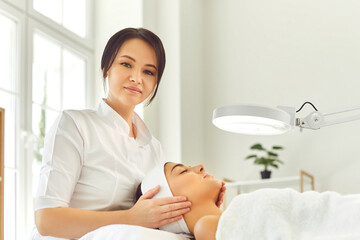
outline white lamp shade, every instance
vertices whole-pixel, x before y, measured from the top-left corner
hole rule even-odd
[[[274,108],[256,105],[232,105],[230,106],[225,106],[217,108],[213,111],[213,119],[212,121],[215,126],[223,130],[231,132],[252,135],[275,135],[284,133],[291,129],[293,125],[292,122],[293,117],[286,111],[282,109],[278,108]]]

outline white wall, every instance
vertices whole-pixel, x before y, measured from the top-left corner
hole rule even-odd
[[[247,103],[262,104],[272,106],[282,105],[299,107],[304,101],[312,101],[320,111],[335,109],[360,103],[359,91],[360,87],[360,44],[360,32],[358,26],[360,19],[360,5],[359,1],[318,0],[312,1],[306,0],[282,1],[250,0],[244,1],[228,0],[218,1],[207,1],[204,20],[205,25],[204,84],[206,88],[204,99],[205,151],[206,166],[219,177],[224,176],[240,180],[258,178],[258,168],[243,160],[250,152],[247,147],[256,142],[260,142],[268,146],[279,144],[285,146],[286,150],[280,155],[286,164],[273,172],[273,177],[282,176],[297,175],[300,167],[313,174],[318,185],[318,190],[333,190],[343,193],[358,192],[360,161],[360,121],[325,128],[317,131],[293,132],[285,135],[268,137],[259,137],[231,134],[216,129],[211,123],[211,115],[214,108],[222,105]],[[300,115],[304,116],[312,110],[308,106]]]
[[[201,163],[205,163],[204,154],[204,123],[206,120],[203,113],[204,103],[204,93],[206,90],[204,78],[203,58],[204,50],[203,25],[204,27],[203,16],[203,10],[204,6],[203,1],[181,0],[180,13],[181,19],[180,23],[181,27],[181,93],[181,125],[182,161],[187,164],[192,166]]]
[[[149,106],[144,109],[144,119],[152,131],[153,135],[161,141],[167,161],[180,162],[182,158],[181,145],[181,129],[180,108],[181,104],[180,91],[180,81],[181,77],[180,66],[180,23],[179,8],[180,0],[143,0],[144,7],[143,10],[143,23],[144,27],[152,31],[160,37],[164,46],[166,54],[166,65],[155,101]]]

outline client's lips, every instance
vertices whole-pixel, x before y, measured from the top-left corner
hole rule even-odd
[[[126,89],[130,91],[130,92],[137,93],[142,93],[142,91],[138,88],[133,86],[129,86],[127,87],[123,87]]]
[[[203,178],[212,177],[213,177],[211,174],[207,173],[205,173],[203,177]]]

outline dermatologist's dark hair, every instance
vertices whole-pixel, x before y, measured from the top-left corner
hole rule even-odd
[[[119,50],[124,42],[130,39],[135,39],[133,38],[141,39],[151,45],[155,52],[157,60],[157,83],[148,104],[150,104],[155,97],[159,86],[160,82],[165,66],[166,61],[165,52],[163,45],[159,37],[152,32],[146,29],[142,28],[126,28],[114,34],[109,40],[106,45],[102,56],[101,63],[101,67],[103,75],[103,81],[104,87],[106,82],[105,80],[108,71],[112,65]]]
[[[143,194],[141,190],[141,182],[138,186],[136,193],[135,200],[135,204],[138,200]]]

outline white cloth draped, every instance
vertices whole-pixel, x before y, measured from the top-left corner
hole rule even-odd
[[[177,234],[164,231],[137,226],[129,225],[110,225],[98,229],[83,236],[80,240],[143,240],[147,239],[152,240],[189,240],[191,236],[184,234]]]
[[[220,218],[216,235],[216,240],[249,240],[253,239],[272,240],[331,240],[347,240],[360,239],[360,194],[348,195],[343,195],[333,192],[328,192],[320,193],[312,191],[301,193],[291,189],[262,189],[254,192],[237,196],[230,204]]]

